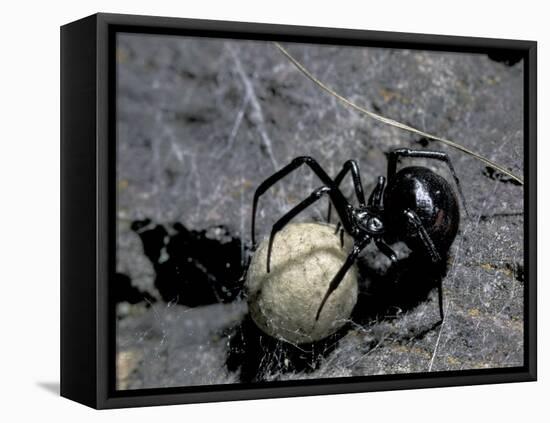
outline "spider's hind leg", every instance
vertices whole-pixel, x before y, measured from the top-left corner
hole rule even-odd
[[[405,217],[414,229],[420,240],[424,248],[426,253],[430,259],[432,264],[436,268],[437,272],[436,278],[437,280],[438,298],[440,317],[442,322],[444,318],[443,301],[443,291],[442,282],[445,265],[444,257],[447,256],[440,254],[431,238],[423,225],[421,220],[414,211],[409,210],[405,210],[404,215]]]
[[[355,262],[359,254],[367,245],[371,241],[371,237],[367,235],[362,239],[354,244],[353,248],[346,260],[329,284],[328,288],[321,302],[316,314],[316,320],[318,320],[321,312],[326,302],[330,296],[338,287],[348,271],[352,266]]]
[[[393,150],[389,153],[388,158],[387,178],[389,180],[395,175],[397,167],[397,162],[400,157],[416,158],[435,159],[444,162],[447,166],[455,182],[466,215],[469,216],[469,212],[466,203],[465,197],[462,190],[460,182],[450,159],[446,153],[437,151],[427,150],[418,150],[403,148]]]

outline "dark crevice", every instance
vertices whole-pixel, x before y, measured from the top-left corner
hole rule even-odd
[[[465,262],[461,264],[466,267],[481,267],[486,270],[499,271],[503,271],[507,273],[511,276],[518,281],[522,283],[524,282],[524,267],[523,263],[517,262],[507,262],[495,264],[484,263],[474,262]]]
[[[524,214],[521,210],[521,212],[504,212],[489,214],[475,215],[471,217],[479,217],[480,221],[485,221],[497,218],[516,217],[523,216]]]
[[[383,271],[373,269],[364,259],[357,261],[361,281],[369,281],[368,286],[364,283],[360,285],[360,291],[357,304],[351,317],[356,323],[367,324],[377,320],[385,320],[399,318],[403,313],[416,307],[426,300],[431,291],[440,284],[447,272],[446,266],[435,266],[422,254],[413,252],[388,269]],[[438,305],[435,301],[434,306],[435,315],[439,316]]]
[[[520,62],[523,58],[523,53],[515,51],[495,51],[488,54],[489,59],[501,63],[505,64],[507,66],[512,66]]]
[[[266,380],[271,376],[275,376],[287,373],[311,372],[317,369],[324,358],[334,351],[340,338],[350,329],[346,325],[334,334],[320,341],[307,344],[294,345],[274,338],[263,333],[255,324],[248,314],[239,325],[233,328],[225,335],[229,338],[228,351],[226,361],[227,369],[233,372],[240,371],[240,382],[257,382]]]
[[[144,253],[151,262],[156,273],[155,285],[164,301],[191,306],[196,306],[231,301],[241,293],[243,284],[242,278],[244,271],[242,252],[248,252],[248,247],[241,245],[241,240],[231,234],[225,226],[217,226],[201,230],[189,230],[180,223],[171,224],[168,231],[164,225],[155,224],[149,219],[132,222],[132,230],[138,234],[142,242]]]
[[[136,287],[132,286],[131,279],[128,275],[121,273],[115,273],[114,280],[111,285],[113,288],[112,293],[115,303],[126,302],[132,304],[136,304],[142,302],[149,304],[153,303],[157,300],[148,293],[141,291]]]
[[[372,107],[374,111],[374,112],[379,113],[383,112],[382,111],[381,107],[378,104],[374,102],[372,103]]]
[[[414,142],[422,146],[422,147],[426,147],[434,140],[430,140],[430,139],[425,137],[421,137],[421,138],[414,140]]]
[[[175,119],[184,123],[189,124],[207,124],[213,121],[213,113],[210,109],[206,111],[188,112],[183,112],[175,113]]]
[[[487,166],[483,171],[483,175],[493,180],[496,180],[505,183],[509,183],[514,185],[521,186],[521,183],[519,182],[515,179],[498,171],[491,167]]]
[[[511,270],[513,271],[515,279],[523,284],[525,280],[524,277],[524,267],[523,263],[515,263],[513,264],[509,264]]]

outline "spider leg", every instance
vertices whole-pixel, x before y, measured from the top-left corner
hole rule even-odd
[[[397,262],[397,256],[394,250],[387,244],[382,240],[380,239],[374,239],[375,243],[378,249],[391,260],[392,264],[396,264]]]
[[[386,182],[386,178],[379,176],[376,186],[369,197],[368,204],[369,208],[377,210],[382,212],[383,206],[383,196]]]
[[[422,242],[425,247],[430,258],[434,264],[438,264],[442,261],[441,257],[429,235],[422,223],[422,222],[415,212],[408,209],[403,212],[405,217],[408,221],[414,228],[416,232],[420,238]]]
[[[439,277],[438,280],[438,300],[439,306],[440,318],[441,322],[442,322],[444,318],[443,301],[442,279],[442,278],[443,277]]]
[[[448,167],[457,187],[466,215],[469,217],[469,213],[464,195],[462,191],[461,185],[451,161],[449,157],[446,153],[436,151],[424,150],[416,150],[403,148],[394,150],[389,153],[387,175],[388,179],[390,179],[396,174],[397,162],[399,157],[421,158],[434,159],[444,162]]]
[[[349,218],[347,212],[349,204],[339,189],[335,186],[334,182],[330,177],[314,159],[308,156],[296,157],[291,163],[290,163],[269,177],[261,183],[254,194],[252,214],[251,234],[253,249],[256,245],[255,238],[255,226],[257,206],[259,197],[268,190],[271,186],[302,165],[305,164],[311,168],[313,172],[317,175],[324,185],[331,188],[330,195],[331,200],[337,210],[343,225],[346,230],[350,233],[352,232],[352,223]]]
[[[414,211],[409,210],[405,210],[404,213],[405,216],[415,229],[428,253],[433,264],[439,266],[443,266],[443,261],[434,244],[419,218]],[[440,274],[438,277],[438,298],[441,321],[444,319],[443,301],[442,278]]]
[[[336,226],[336,228],[334,234],[336,235],[339,231],[341,228],[341,222],[339,221]]]
[[[346,260],[342,266],[336,274],[331,281],[323,299],[322,300],[317,312],[316,316],[316,320],[318,320],[321,312],[326,302],[332,293],[336,290],[343,279],[348,270],[351,268],[360,252],[367,246],[371,239],[370,235],[366,235],[365,237],[358,242],[355,243],[353,248]]]
[[[355,160],[347,160],[344,164],[334,180],[334,184],[339,187],[342,181],[349,171],[351,173],[354,187],[357,199],[360,205],[363,206],[365,205],[365,197],[360,175],[359,167]],[[331,217],[331,203],[329,203],[327,217],[327,222],[330,223]]]
[[[305,209],[321,198],[324,194],[330,194],[331,188],[325,186],[317,189],[304,200],[293,208],[288,212],[273,225],[269,241],[267,253],[267,273],[271,272],[270,271],[270,265],[272,248],[273,244],[276,234],[286,226],[289,222],[292,219]]]

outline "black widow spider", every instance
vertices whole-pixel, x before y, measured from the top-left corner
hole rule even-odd
[[[252,213],[252,248],[256,250],[255,231],[256,210],[259,198],[270,187],[303,164],[308,165],[324,184],[282,217],[273,225],[269,241],[267,255],[267,272],[270,272],[271,251],[275,235],[293,218],[326,194],[330,197],[328,219],[330,223],[330,203],[332,203],[340,219],[335,234],[340,230],[341,241],[343,246],[343,230],[354,239],[353,247],[345,262],[333,278],[315,316],[317,321],[327,299],[338,286],[361,252],[372,240],[379,250],[391,260],[392,264],[397,264],[396,254],[386,242],[388,240],[401,240],[413,251],[422,251],[433,268],[445,269],[448,251],[457,234],[460,220],[460,214],[457,198],[449,183],[426,167],[414,166],[404,167],[397,173],[397,163],[400,157],[436,159],[446,163],[455,182],[466,212],[465,201],[458,178],[447,153],[427,150],[397,149],[388,154],[387,179],[380,175],[376,185],[366,202],[358,165],[354,160],[347,160],[336,177],[332,179],[313,158],[306,156],[298,157],[261,183],[255,192]],[[355,207],[346,200],[339,187],[348,172],[350,172],[359,206]],[[437,285],[440,316],[443,321],[443,297],[440,277]]]

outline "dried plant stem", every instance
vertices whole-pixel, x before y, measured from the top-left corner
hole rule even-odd
[[[474,157],[487,165],[508,176],[523,185],[522,179],[500,165],[453,141],[433,135],[410,126],[380,115],[366,109],[354,103],[336,92],[318,79],[283,47],[279,43],[274,42],[275,46],[309,79],[325,91],[335,97],[340,101],[350,107],[371,118],[381,122],[421,136],[433,140],[438,141]]]

